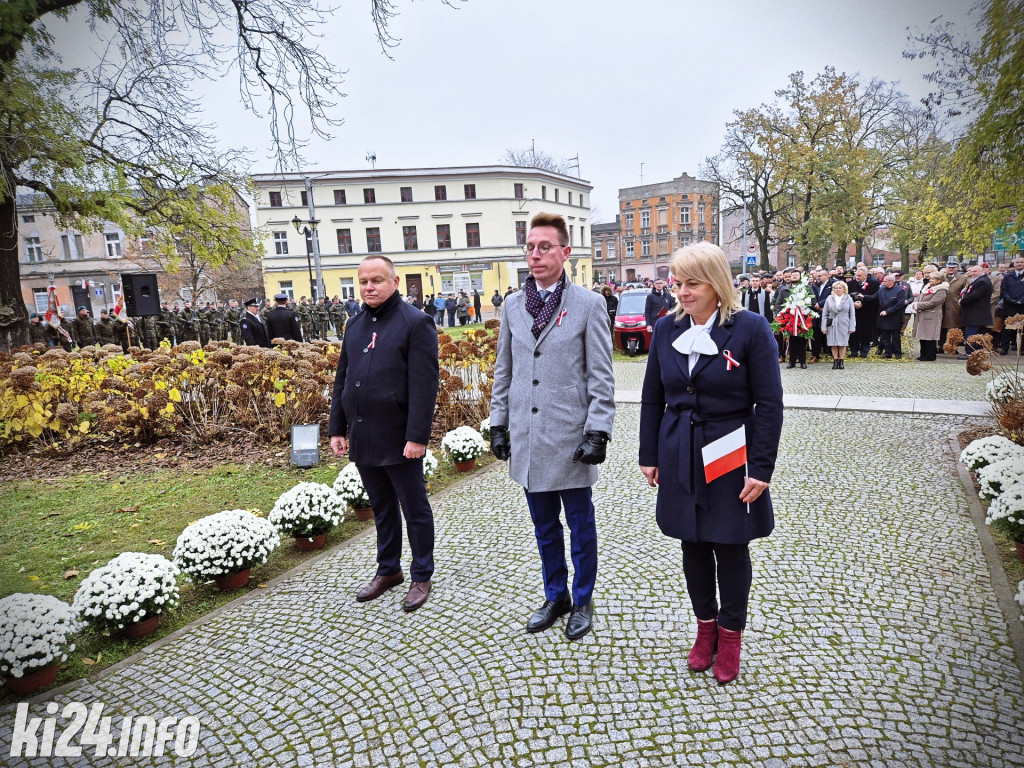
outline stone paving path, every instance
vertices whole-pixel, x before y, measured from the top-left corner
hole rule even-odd
[[[719,688],[710,673],[690,674],[684,658],[696,628],[685,595],[678,544],[658,533],[653,514],[654,495],[636,469],[637,404],[621,404],[610,454],[595,490],[601,555],[594,632],[571,645],[557,627],[535,636],[523,633],[526,618],[542,598],[538,558],[523,494],[499,462],[435,497],[438,573],[430,601],[416,614],[401,613],[401,588],[370,604],[356,604],[352,596],[373,571],[374,534],[361,536],[248,599],[181,633],[97,680],[42,697],[30,714],[45,717],[45,702],[104,702],[116,735],[125,714],[200,718],[200,745],[192,757],[93,758],[9,758],[13,708],[0,710],[0,765],[375,766],[991,766],[1024,766],[1024,687],[955,466],[948,436],[982,419],[893,413],[879,420],[856,414],[788,410],[774,492],[778,523],[774,535],[753,545],[754,581],[741,675],[733,684]]]

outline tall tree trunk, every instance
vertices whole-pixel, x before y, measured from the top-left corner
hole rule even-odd
[[[846,264],[846,252],[848,245],[848,241],[842,241],[837,244],[837,248],[834,266],[841,266],[845,268]]]
[[[28,324],[28,313],[22,297],[19,255],[17,212],[16,199],[12,193],[15,188],[14,179],[8,178],[5,186],[12,192],[0,202],[0,309],[14,311],[11,317],[5,310],[0,320],[4,325],[0,325],[0,351],[8,351],[29,342]]]

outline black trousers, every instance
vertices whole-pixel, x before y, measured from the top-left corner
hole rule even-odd
[[[894,330],[884,329],[878,331],[881,345],[886,356],[894,356],[898,358],[902,356],[902,341],[901,332],[898,328]]]
[[[421,459],[400,464],[376,467],[357,466],[373,508],[377,539],[377,576],[391,576],[401,571],[402,530],[402,517],[404,513],[412,557],[410,576],[412,581],[429,581],[433,573],[434,523],[423,475],[423,463]]]
[[[937,340],[924,340],[923,338],[920,342],[920,348],[921,352],[920,359],[923,361],[935,361],[937,358]]]
[[[687,588],[696,619],[704,621],[718,618],[719,626],[732,631],[741,631],[745,628],[749,595],[752,579],[752,569],[748,544],[721,544],[682,541],[683,565]],[[721,609],[716,598],[716,586],[721,602]]]
[[[789,339],[789,362],[794,363],[806,363],[807,339],[792,334]]]

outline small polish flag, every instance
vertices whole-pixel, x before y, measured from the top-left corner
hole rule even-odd
[[[745,434],[745,427],[741,426],[732,432],[710,443],[702,448],[702,452],[706,481],[708,483],[729,472],[745,465],[747,461]]]

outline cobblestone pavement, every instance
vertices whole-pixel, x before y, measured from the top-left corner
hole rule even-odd
[[[307,569],[98,680],[55,695],[57,704],[104,702],[116,735],[123,715],[197,716],[203,726],[199,747],[191,758],[86,758],[9,759],[13,709],[0,710],[0,765],[375,766],[991,766],[1024,766],[1024,688],[954,465],[948,435],[979,420],[894,414],[872,422],[805,411],[787,412],[779,470],[772,485],[779,523],[774,535],[753,545],[754,581],[741,675],[729,686],[717,686],[710,672],[691,675],[684,658],[695,631],[684,588],[678,544],[659,534],[653,516],[654,496],[635,467],[639,406],[620,406],[610,457],[595,488],[601,555],[594,632],[572,645],[557,627],[534,636],[522,631],[529,613],[542,600],[539,561],[522,491],[508,479],[505,465],[496,463],[436,497],[438,572],[430,601],[413,615],[401,613],[402,587],[369,604],[357,604],[352,597],[373,571],[373,534],[336,549]],[[32,715],[45,716],[45,703],[32,705]]]
[[[981,401],[985,399],[985,387],[991,379],[990,373],[972,377],[966,371],[963,361],[941,358],[933,363],[878,361],[857,359],[848,361],[844,371],[832,371],[830,362],[809,365],[807,369],[787,369],[784,365],[780,365],[784,390],[787,394],[818,395],[839,395]],[[641,391],[646,365],[646,357],[637,362],[615,362],[616,385],[620,390]]]

